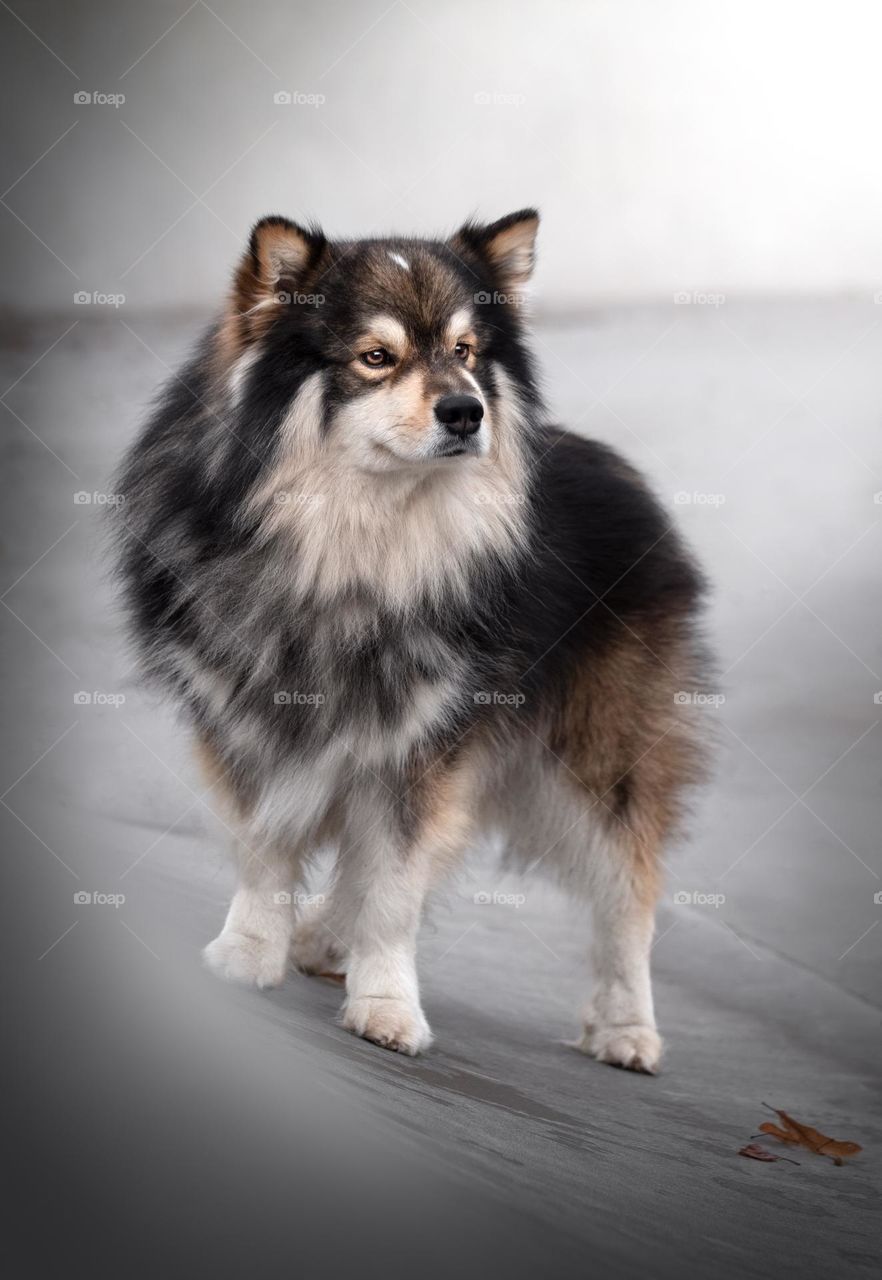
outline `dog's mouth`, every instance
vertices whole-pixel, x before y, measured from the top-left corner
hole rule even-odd
[[[474,435],[458,441],[451,441],[449,445],[438,449],[435,453],[435,457],[444,459],[465,456],[479,457],[481,453],[481,446],[476,436]]]
[[[428,464],[466,457],[480,458],[483,452],[482,445],[474,435],[463,439],[453,439],[432,449],[428,452],[416,457],[408,457],[399,453],[391,444],[381,441],[374,442],[373,447],[378,455],[404,466],[424,466]]]

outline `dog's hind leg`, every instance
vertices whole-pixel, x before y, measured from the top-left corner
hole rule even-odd
[[[305,905],[300,912],[295,924],[291,948],[291,958],[296,968],[302,973],[309,975],[344,975],[348,945],[344,937],[347,927],[344,892],[333,885],[330,894],[324,901]],[[337,859],[345,863],[347,850],[343,850]]]
[[[647,638],[629,637],[593,664],[586,664],[571,685],[565,712],[560,716],[551,739],[552,751],[567,765],[561,782],[587,807],[595,837],[590,848],[567,860],[567,882],[591,901],[594,924],[593,954],[596,988],[586,1012],[581,1048],[601,1061],[652,1074],[657,1069],[662,1047],[655,1023],[650,976],[650,955],[665,847],[679,827],[686,790],[702,776],[702,747],[695,725],[676,695],[696,680],[691,647],[685,646],[676,619],[644,631]]]
[[[618,831],[611,830],[593,851],[590,879],[594,932],[592,949],[595,989],[584,1015],[584,1031],[578,1047],[603,1062],[647,1073],[656,1072],[663,1045],[656,1029],[650,974],[650,960],[657,889],[656,848],[643,844],[639,835],[624,827]]]

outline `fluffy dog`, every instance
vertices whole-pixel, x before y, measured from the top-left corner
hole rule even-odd
[[[125,594],[144,669],[184,708],[213,788],[236,835],[237,887],[223,928],[204,955],[217,974],[263,987],[282,983],[291,957],[304,973],[345,972],[344,1027],[387,1048],[415,1055],[432,1041],[417,988],[416,941],[425,895],[482,831],[501,834],[509,861],[551,872],[572,894],[593,905],[595,989],[585,1016],[581,1048],[605,1062],[652,1073],[660,1057],[648,966],[661,857],[704,754],[690,712],[675,696],[702,681],[703,656],[696,626],[702,579],[666,516],[635,472],[611,450],[546,424],[521,303],[533,263],[538,214],[526,209],[488,225],[467,224],[449,240],[381,239],[341,242],[277,216],[256,224],[225,309],[164,398],[125,462],[117,519]],[[333,890],[322,909],[297,915],[291,900],[314,851],[337,848]]]

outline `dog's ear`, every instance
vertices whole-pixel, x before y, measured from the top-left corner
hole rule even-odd
[[[538,210],[528,208],[508,215],[488,225],[467,222],[452,239],[450,244],[456,252],[470,253],[483,259],[490,268],[495,281],[503,292],[516,292],[528,282],[532,274],[535,260],[535,245],[539,222]]]
[[[273,215],[261,219],[252,230],[249,245],[236,273],[233,303],[243,315],[261,304],[271,303],[280,296],[298,291],[318,266],[327,244],[326,238],[318,227],[304,228],[281,216]]]

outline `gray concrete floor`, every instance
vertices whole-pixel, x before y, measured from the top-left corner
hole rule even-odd
[[[341,993],[334,985],[293,976],[274,994],[227,991],[199,971],[198,948],[218,930],[230,882],[222,841],[210,824],[180,727],[135,684],[100,565],[100,503],[74,504],[75,492],[107,493],[109,476],[157,386],[197,334],[200,319],[119,313],[9,323],[4,331],[5,607],[3,835],[22,875],[9,922],[25,1095],[34,1105],[27,1146],[70,1210],[66,1239],[140,1244],[131,1257],[183,1275],[191,1257],[231,1275],[299,1256],[318,1272],[349,1261],[370,1274],[404,1267],[576,1275],[593,1266],[612,1276],[861,1274],[878,1260],[878,1220],[871,1215],[882,1134],[878,1094],[880,967],[879,741],[882,689],[878,575],[882,479],[878,442],[882,328],[871,300],[632,308],[540,323],[536,339],[554,414],[577,430],[612,442],[644,469],[703,559],[717,590],[707,627],[721,659],[717,781],[697,805],[689,841],[674,851],[653,960],[659,1017],[669,1047],[663,1076],[649,1080],[597,1065],[566,1047],[587,989],[587,925],[546,885],[506,883],[479,857],[434,904],[422,936],[421,975],[437,1045],[423,1060],[405,1061],[348,1037],[333,1024]],[[764,1100],[866,1150],[845,1168],[799,1153],[800,1165],[752,1163],[736,1154],[764,1117]],[[473,895],[483,888],[523,893],[521,906],[477,906]],[[77,890],[126,894],[120,908],[74,904]],[[77,690],[123,695],[121,705],[74,703]],[[50,1257],[51,1237],[30,1245]]]

